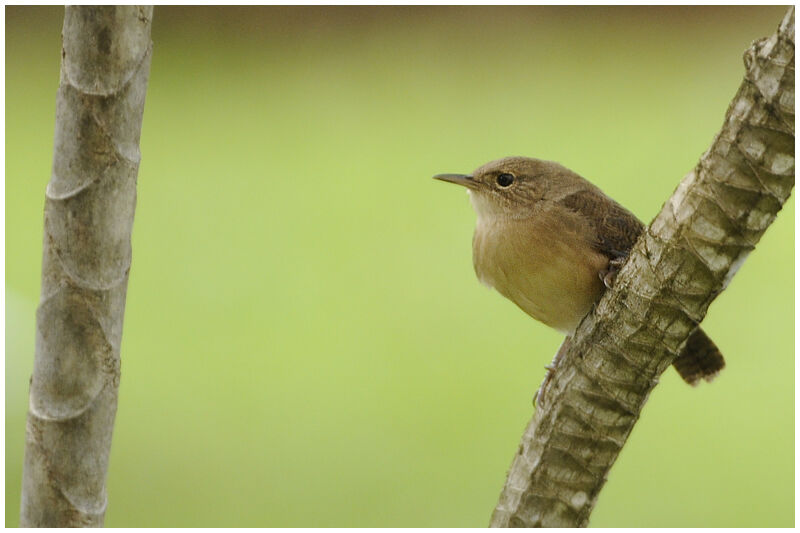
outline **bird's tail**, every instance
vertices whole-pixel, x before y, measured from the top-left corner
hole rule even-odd
[[[694,386],[702,379],[710,381],[724,368],[725,364],[724,358],[715,344],[701,329],[697,328],[690,336],[680,355],[673,361],[673,365],[683,379],[689,384]]]

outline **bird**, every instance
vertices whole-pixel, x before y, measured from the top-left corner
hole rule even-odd
[[[477,218],[472,244],[474,269],[478,279],[514,303],[532,318],[565,334],[568,342],[580,323],[615,280],[616,274],[624,263],[645,226],[638,218],[580,175],[555,162],[526,157],[507,157],[484,164],[471,174],[438,174],[433,178],[466,187]],[[692,332],[673,365],[683,380],[693,386],[702,380],[710,381],[725,367],[725,360],[715,344],[699,326]]]

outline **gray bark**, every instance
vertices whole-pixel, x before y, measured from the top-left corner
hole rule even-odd
[[[37,321],[34,369],[30,386],[20,524],[27,527],[61,527],[102,526],[107,502],[105,486],[120,375],[120,348],[128,275],[131,262],[131,234],[134,214],[141,124],[152,49],[150,37],[152,7],[67,7],[65,13],[60,84],[57,96],[53,167],[45,198],[42,285]]]
[[[620,452],[661,373],[668,368],[717,295],[723,291],[790,195],[794,185],[794,11],[791,7],[774,35],[755,42],[745,54],[746,75],[728,110],[721,130],[693,171],[687,175],[636,244],[616,283],[579,327],[562,357],[556,359],[553,373],[540,392],[543,401],[525,431],[490,524],[494,527],[585,527],[608,472]]]

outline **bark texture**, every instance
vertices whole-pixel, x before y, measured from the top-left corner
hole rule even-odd
[[[30,386],[20,524],[25,527],[65,527],[102,526],[107,502],[105,485],[120,376],[120,345],[131,252],[130,242],[136,197],[136,182],[140,158],[139,141],[152,47],[150,36],[152,7],[66,7],[64,23],[60,84],[57,97],[53,168],[45,199],[42,285],[37,317],[34,370]]]
[[[792,192],[794,180],[794,10],[792,6],[774,35],[756,42],[745,54],[746,75],[726,114],[723,127],[694,170],[685,177],[633,249],[612,290],[608,291],[592,314],[583,321],[539,393],[543,401],[525,431],[491,522],[492,527],[585,527],[608,472],[620,452],[660,374],[667,369],[702,319],[714,298],[723,291]]]

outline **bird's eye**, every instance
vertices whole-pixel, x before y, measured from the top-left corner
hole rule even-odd
[[[497,176],[496,181],[499,186],[505,188],[510,186],[514,181],[514,175],[507,173],[502,173]]]

